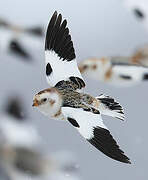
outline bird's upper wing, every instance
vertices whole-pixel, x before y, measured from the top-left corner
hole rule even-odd
[[[66,26],[68,21],[64,20],[62,22],[62,18],[61,14],[57,15],[57,12],[55,12],[52,17],[49,23],[47,30],[45,44],[45,51],[46,71],[46,75],[48,83],[52,86],[55,86],[59,81],[68,80],[75,82],[73,83],[81,84],[80,89],[84,87],[86,85],[85,84],[81,75],[80,71],[78,70],[77,63],[75,57],[75,52],[69,31],[69,30]]]
[[[88,112],[81,109],[68,107],[62,107],[62,111],[65,116],[66,116],[68,121],[78,130],[81,135],[85,138],[94,146],[106,155],[115,160],[126,163],[130,163],[129,159],[119,147],[116,142],[113,138],[106,126],[104,125],[102,120],[101,115],[92,113],[93,112]]]

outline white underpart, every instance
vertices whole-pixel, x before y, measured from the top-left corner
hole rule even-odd
[[[107,128],[103,123],[103,119],[102,121],[101,115],[97,114],[94,114],[90,112],[84,111],[83,109],[75,108],[66,107],[62,107],[62,112],[64,115],[64,116],[68,118],[68,117],[72,118],[76,120],[80,127],[78,128],[76,128],[79,132],[84,138],[89,139],[93,138],[94,136],[93,132],[94,128],[98,126],[99,127],[107,129]]]
[[[65,61],[67,60],[61,61],[63,60],[59,58],[59,57],[54,51],[50,51],[46,50],[45,53],[45,58],[46,66],[48,62],[51,66],[53,71],[52,72],[50,75],[51,76],[45,76],[47,77],[47,81],[51,86],[55,86],[58,82],[64,80],[68,80],[69,77],[72,76],[78,77],[82,79],[83,79],[79,70],[78,69],[76,59],[69,61]]]

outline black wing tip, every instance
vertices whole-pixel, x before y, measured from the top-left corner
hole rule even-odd
[[[52,19],[56,19],[58,14],[57,10],[56,12],[55,10],[51,18]],[[51,20],[50,19],[50,21],[51,21]]]
[[[148,80],[148,73],[145,73],[143,76],[143,80]]]
[[[57,16],[58,12],[57,14],[57,10],[55,10],[53,14],[53,16]]]
[[[10,98],[9,98],[7,103],[6,104],[5,108],[5,112],[9,115],[15,118],[16,119],[22,121],[20,120],[25,120],[26,118],[26,114],[25,110],[23,106],[23,104],[20,98],[16,97],[12,97]]]
[[[51,21],[51,19],[56,18],[57,18],[58,13],[57,10],[55,10],[51,18],[49,22]]]
[[[63,60],[71,61],[71,60],[75,59],[75,51],[73,47],[73,43],[71,39],[71,37],[69,33],[69,29],[65,26],[67,26],[67,21],[66,19],[62,20],[62,15],[57,13],[57,11],[55,11],[51,18],[49,23],[48,26],[46,34],[45,46],[45,50],[48,50],[55,51],[56,54]]]
[[[13,53],[26,59],[31,59],[31,55],[25,50],[19,42],[18,40],[14,39],[12,40],[11,41],[9,45],[9,50]]]
[[[97,127],[95,128],[94,129],[94,137],[90,139],[87,139],[88,141],[89,142],[99,150],[106,155],[111,158],[117,161],[124,163],[131,164],[131,161],[130,160],[119,147],[116,142],[113,138],[109,131],[106,129],[98,127]]]
[[[130,164],[132,164],[129,158],[125,161],[125,163]]]

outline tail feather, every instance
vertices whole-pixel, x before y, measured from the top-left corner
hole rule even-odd
[[[102,114],[113,117],[117,118],[121,120],[124,120],[124,112],[122,106],[114,99],[112,97],[101,94],[102,95],[100,95],[97,97],[96,97],[100,102],[100,104],[99,109]]]

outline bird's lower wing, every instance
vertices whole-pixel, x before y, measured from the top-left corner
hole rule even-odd
[[[86,85],[85,84],[81,75],[81,74],[78,69],[77,64],[75,57],[75,52],[69,31],[69,29],[65,26],[67,25],[67,21],[66,20],[62,21],[62,17],[60,13],[58,16],[56,11],[52,17],[50,21],[47,29],[45,45],[45,53],[46,71],[46,75],[48,83],[52,86],[54,86],[59,82],[64,80],[67,81],[69,80],[74,82],[75,83],[81,84],[80,89],[84,87]],[[79,82],[84,82],[82,83]]]
[[[79,132],[84,138],[88,140],[88,142],[89,142],[99,150],[109,157],[118,161],[126,163],[130,163],[129,159],[119,147],[116,142],[113,138],[106,126],[104,125],[102,120],[101,115],[97,114],[93,114],[92,112],[88,112],[81,109],[72,108],[68,107],[63,107],[62,110],[63,114],[67,117],[67,119]]]

